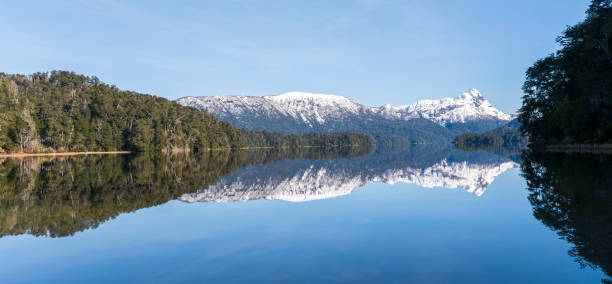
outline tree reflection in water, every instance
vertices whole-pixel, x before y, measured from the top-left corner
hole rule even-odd
[[[371,152],[372,148],[348,147],[322,148],[265,149],[252,151],[215,151],[197,155],[83,156],[52,158],[33,158],[0,160],[0,236],[27,234],[38,236],[63,237],[91,228],[95,228],[104,222],[125,212],[131,212],[139,209],[163,204],[180,196],[207,187],[223,176],[242,166],[268,163],[287,158],[298,158],[313,159],[361,156]]]
[[[608,276],[612,276],[612,155],[545,153],[527,151],[522,154],[523,161],[521,169],[530,193],[528,198],[533,207],[534,216],[573,246],[569,253],[583,267],[601,268]],[[603,281],[607,283],[612,283],[609,279]]]

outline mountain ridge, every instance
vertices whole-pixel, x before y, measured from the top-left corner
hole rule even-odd
[[[266,130],[289,134],[295,134],[316,131],[322,132],[355,131],[366,133],[376,136],[382,133],[403,136],[414,142],[435,139],[448,141],[452,137],[468,131],[486,131],[502,125],[511,120],[512,116],[492,106],[477,89],[472,89],[454,98],[448,97],[436,100],[420,100],[411,104],[399,106],[385,105],[377,107],[370,107],[359,103],[344,96],[301,92],[290,92],[272,96],[218,96],[184,97],[177,100],[179,104],[202,109],[237,127],[252,130]],[[430,138],[421,139],[407,132],[420,132],[416,129],[432,133]]]

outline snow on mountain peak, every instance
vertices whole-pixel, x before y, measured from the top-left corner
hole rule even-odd
[[[277,95],[258,97],[239,96],[191,97],[179,99],[179,103],[206,110],[217,116],[247,120],[253,117],[284,118],[289,118],[311,128],[324,127],[330,121],[352,120],[361,118],[366,119],[375,119],[379,118],[394,120],[427,119],[442,126],[446,126],[450,123],[463,123],[480,120],[503,121],[510,121],[512,117],[493,107],[477,89],[472,89],[454,98],[449,97],[436,100],[421,100],[409,105],[399,106],[386,105],[379,107],[367,107],[345,97],[337,95],[300,92],[289,92]]]
[[[322,94],[302,92],[289,92],[278,95],[270,96],[265,96],[264,98],[284,105],[288,107],[307,107],[311,109],[325,107],[346,108],[353,110],[360,108],[361,105],[345,97],[337,95],[327,94]]]
[[[484,97],[480,91],[474,88],[473,88],[469,90],[469,92],[461,94],[459,97],[460,99],[471,100],[484,100]]]
[[[471,120],[498,120],[511,121],[511,116],[502,112],[491,105],[484,97],[481,92],[473,88],[466,93],[461,94],[458,98],[444,98],[436,100],[424,100],[418,101],[408,106],[406,110],[409,118],[423,118],[431,120],[443,126],[449,123],[464,123]]]
[[[311,126],[315,123],[324,124],[327,119],[344,117],[348,114],[356,115],[364,111],[365,107],[345,97],[336,95],[301,92],[289,92],[278,95],[262,97],[271,102],[287,112],[290,116]]]
[[[321,94],[317,93],[301,92],[294,91],[292,92],[288,92],[277,95],[269,96],[265,96],[266,98],[273,99],[290,99],[294,100],[299,99],[312,99],[333,100],[344,101],[348,100],[347,98],[342,96],[329,94]]]

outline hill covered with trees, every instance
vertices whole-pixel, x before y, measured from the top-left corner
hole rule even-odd
[[[522,106],[519,112],[519,120],[521,124],[521,131],[528,136],[531,142],[546,144],[565,143],[612,143],[612,0],[594,0],[589,7],[584,21],[568,28],[557,40],[562,48],[557,52],[537,61],[527,72],[523,89],[525,93]]]
[[[521,135],[519,128],[520,124],[516,119],[503,126],[483,133],[467,133],[459,135],[453,140],[453,144],[458,148],[465,151],[490,151],[505,154],[514,153],[518,153],[527,146],[527,138]]]
[[[218,148],[242,148],[252,146],[310,146],[358,144],[370,144],[374,143],[370,137],[358,134],[321,134],[301,136],[287,136],[272,134],[242,131],[233,127],[229,123],[220,121],[208,113],[154,96],[121,90],[116,87],[103,83],[97,77],[89,77],[65,71],[53,71],[49,73],[37,73],[27,76],[0,73],[0,153],[68,152],[85,151],[104,151],[127,150],[135,152],[145,152],[158,151],[166,152],[205,151]]]

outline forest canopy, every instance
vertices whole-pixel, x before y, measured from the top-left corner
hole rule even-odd
[[[523,87],[524,93],[522,106],[519,111],[519,120],[521,124],[521,130],[532,142],[545,143],[608,143],[612,141],[612,0],[594,0],[589,7],[584,21],[568,28],[557,40],[561,47],[557,52],[537,61],[526,73],[526,80]]]
[[[153,151],[172,152],[204,151],[220,148],[242,148],[252,146],[321,146],[323,142],[330,145],[359,144],[370,144],[375,143],[369,136],[358,134],[322,134],[290,137],[276,134],[241,131],[230,124],[219,120],[210,114],[163,98],[129,91],[123,91],[114,86],[103,83],[96,77],[89,77],[65,71],[53,71],[49,73],[37,73],[27,76],[0,73],[0,153],[64,152],[129,150],[135,152],[149,152]]]
[[[458,148],[464,151],[488,151],[505,154],[518,153],[527,146],[527,141],[526,137],[522,136],[519,130],[520,123],[516,119],[503,126],[483,133],[465,133],[458,136],[453,140],[453,144]]]

